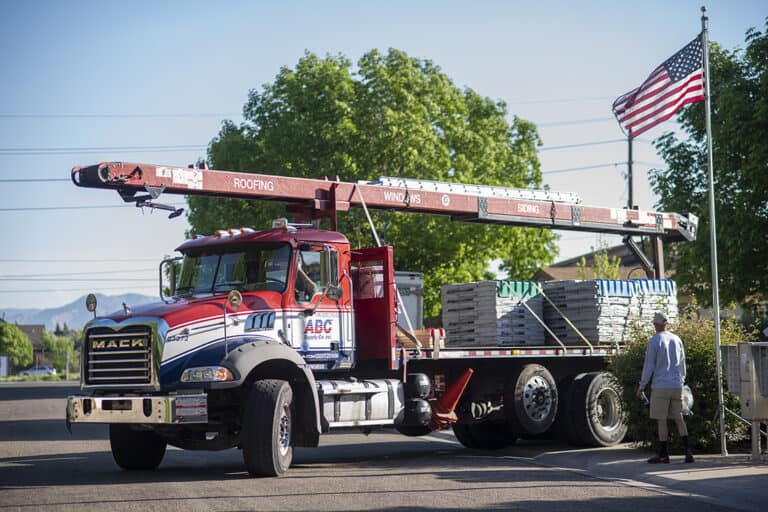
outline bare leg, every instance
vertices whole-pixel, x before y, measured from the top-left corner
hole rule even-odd
[[[667,419],[661,420],[657,420],[658,426],[658,434],[660,442],[666,442],[668,439],[668,430]]]
[[[674,419],[678,432],[682,438],[683,437],[688,436],[688,433],[687,426],[682,416],[682,414]]]

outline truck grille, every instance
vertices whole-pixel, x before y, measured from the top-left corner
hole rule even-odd
[[[95,328],[88,331],[85,344],[87,366],[86,379],[86,384],[93,385],[123,385],[146,384],[151,383],[152,364],[150,328],[141,326],[131,326],[118,331],[106,328]]]

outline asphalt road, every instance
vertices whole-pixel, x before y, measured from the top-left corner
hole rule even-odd
[[[386,430],[366,436],[353,431],[322,436],[319,449],[297,449],[291,470],[283,478],[251,479],[244,470],[240,452],[235,449],[218,452],[197,452],[169,449],[159,469],[152,472],[128,472],[120,470],[112,461],[105,425],[74,425],[71,436],[64,427],[65,397],[77,388],[61,383],[0,384],[0,510],[146,511],[291,510],[496,510],[555,511],[641,511],[724,510],[715,504],[594,475],[584,471],[541,461],[541,454],[567,450],[571,459],[581,454],[553,442],[523,442],[499,452],[484,452],[465,449],[447,431],[420,438],[407,438]]]

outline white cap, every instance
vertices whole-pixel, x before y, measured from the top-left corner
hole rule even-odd
[[[657,325],[662,325],[667,323],[668,319],[665,313],[661,312],[656,312],[653,317],[653,323]]]

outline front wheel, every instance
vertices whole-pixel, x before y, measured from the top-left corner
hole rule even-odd
[[[292,391],[287,381],[270,379],[256,381],[250,392],[243,416],[241,440],[244,461],[249,474],[253,476],[279,476],[285,473],[291,465],[293,453],[291,442],[292,422],[291,404],[292,400]]]
[[[431,433],[432,431],[428,426],[398,425],[394,428],[401,434],[410,437],[417,437],[427,435]]]
[[[152,470],[157,468],[161,462],[165,453],[167,445],[165,439],[155,432],[146,430],[136,430],[128,424],[109,424],[109,430],[110,444],[113,457],[118,466],[127,470]]]

